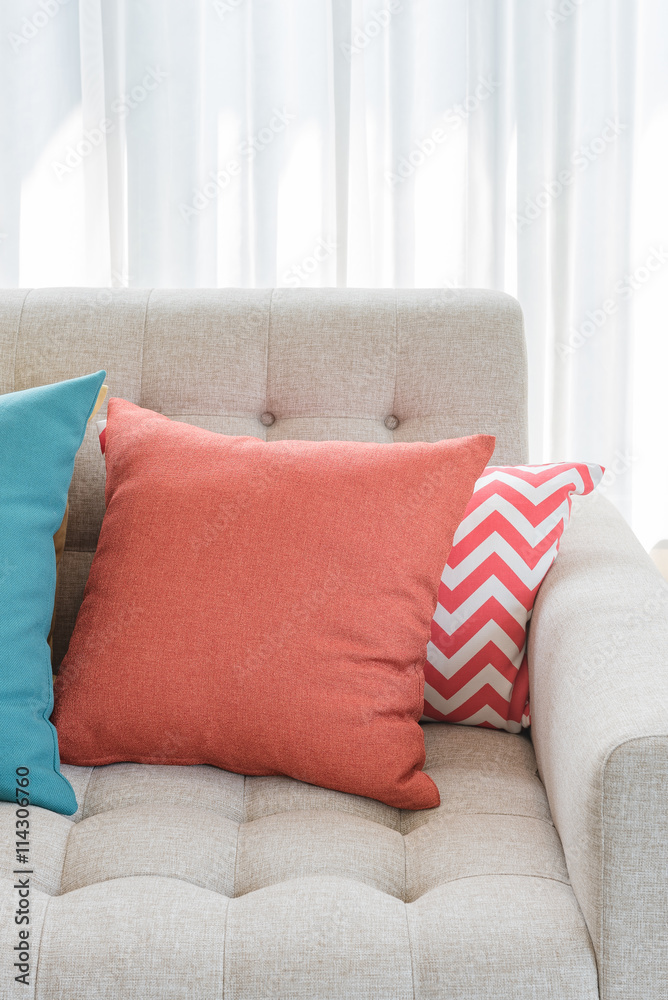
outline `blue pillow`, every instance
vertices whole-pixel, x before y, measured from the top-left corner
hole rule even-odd
[[[56,571],[53,537],[63,518],[75,459],[106,374],[102,372],[51,385],[0,395],[0,800],[17,801],[17,777],[28,777],[29,803],[69,815],[78,809],[73,789],[60,771],[57,733],[49,720],[53,707],[53,695],[50,652],[47,641],[54,604]],[[21,797],[27,783],[21,781]]]

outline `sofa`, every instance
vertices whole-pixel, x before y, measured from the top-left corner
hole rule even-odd
[[[536,602],[529,638],[532,727],[520,733],[425,722],[426,770],[440,788],[441,806],[417,813],[281,777],[246,777],[205,766],[150,766],[130,762],[92,768],[62,766],[77,795],[78,812],[72,817],[32,808],[32,973],[30,987],[14,983],[14,807],[0,802],[0,997],[51,1000],[393,1000],[657,1000],[668,997],[668,588],[620,515],[601,492],[574,500],[572,521]],[[109,393],[216,432],[280,439],[436,440],[481,432],[496,435],[495,465],[528,461],[526,352],[521,309],[512,297],[483,290],[56,290],[0,292],[0,393],[106,369]],[[89,427],[76,463],[56,613],[54,670],[67,649],[104,514],[104,466],[94,425]]]

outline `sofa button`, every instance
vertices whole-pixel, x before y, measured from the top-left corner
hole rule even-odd
[[[398,427],[400,420],[394,415],[388,415],[384,421],[385,427],[389,430],[394,430]]]
[[[260,420],[263,425],[267,427],[271,426],[275,421],[275,417],[273,413],[269,412],[265,412],[261,415]]]

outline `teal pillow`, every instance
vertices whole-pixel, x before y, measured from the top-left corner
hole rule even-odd
[[[53,707],[53,695],[50,652],[47,640],[54,605],[56,573],[53,537],[63,519],[75,459],[106,374],[102,372],[46,386],[0,395],[0,799],[16,802],[17,776],[28,776],[29,803],[69,815],[78,809],[72,787],[60,772],[57,733],[49,720]]]

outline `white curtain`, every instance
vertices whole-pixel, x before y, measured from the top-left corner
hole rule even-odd
[[[668,4],[662,0],[81,0],[15,0],[0,7],[0,276],[4,286],[76,285],[185,286],[485,286],[517,295],[525,311],[530,360],[532,460],[595,459],[609,466],[604,487],[648,546],[668,533],[667,391],[668,195]]]

